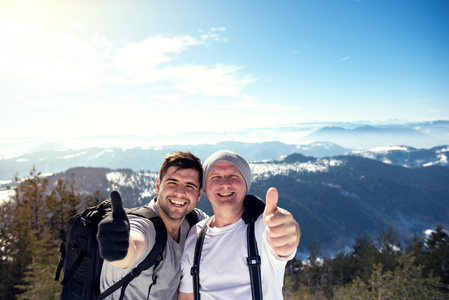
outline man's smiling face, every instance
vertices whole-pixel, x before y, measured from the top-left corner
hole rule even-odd
[[[205,187],[206,196],[211,203],[214,213],[218,209],[231,209],[234,213],[239,214],[243,211],[243,201],[246,194],[246,183],[244,178],[236,166],[226,161],[217,161],[211,168],[207,175]]]
[[[172,165],[167,171],[161,181],[158,177],[156,184],[156,192],[158,193],[157,202],[159,212],[164,214],[173,220],[182,220],[184,216],[193,210],[200,198],[201,194],[199,172],[194,169],[182,169]]]

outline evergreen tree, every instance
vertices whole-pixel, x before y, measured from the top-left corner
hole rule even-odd
[[[54,247],[54,240],[52,236],[48,234],[44,234],[42,238],[35,243],[32,252],[32,262],[28,265],[24,274],[24,284],[17,286],[25,292],[18,295],[16,299],[25,300],[39,300],[43,299],[52,300],[60,299],[61,285],[52,278],[54,278],[55,270],[59,260],[59,256],[56,247]]]
[[[49,228],[53,236],[56,243],[60,243],[64,238],[66,233],[67,221],[69,217],[77,213],[81,206],[80,195],[76,193],[76,189],[74,185],[74,178],[72,174],[70,185],[69,186],[62,176],[56,181],[56,185],[51,192],[51,193],[46,196],[45,203],[49,211]]]
[[[372,299],[370,296],[369,289],[368,285],[359,277],[356,277],[356,278],[341,291],[341,290],[336,293],[338,296],[343,297],[338,299],[349,300],[368,300]]]
[[[348,253],[343,249],[338,253],[336,255],[332,261],[333,284],[341,287],[351,282],[354,278],[354,269],[351,263],[352,254]]]
[[[389,271],[394,271],[397,265],[397,257],[401,254],[401,250],[403,247],[396,232],[391,227],[386,230],[382,230],[377,238],[377,244],[378,254],[375,260],[376,264],[382,263],[382,269]]]
[[[385,272],[383,266],[380,262],[379,264],[375,265],[372,272],[370,281],[371,289],[371,295],[373,299],[391,299],[392,293],[391,287],[392,281],[392,272],[390,271]]]
[[[68,185],[62,178],[57,181],[53,190],[48,194],[48,180],[44,178],[33,168],[27,178],[21,180],[16,176],[15,181],[15,195],[8,201],[1,204],[0,209],[1,217],[0,222],[0,273],[2,277],[0,284],[0,299],[58,299],[61,289],[60,283],[54,281],[54,277],[59,258],[59,245],[65,234],[68,218],[85,205],[85,199],[76,193],[74,177]]]
[[[312,240],[309,246],[309,255],[304,266],[303,273],[301,278],[304,283],[309,287],[312,294],[316,294],[320,291],[322,291],[322,283],[323,261],[321,257],[320,259],[321,251],[314,239]]]
[[[3,222],[1,239],[4,247],[1,248],[3,264],[8,274],[2,280],[2,286],[1,291],[5,293],[9,298],[4,299],[14,299],[11,296],[18,294],[20,288],[24,284],[23,280],[25,272],[28,266],[32,261],[32,251],[46,229],[45,225],[47,212],[43,201],[46,189],[48,184],[48,180],[42,177],[33,167],[28,176],[23,182],[16,176],[14,182],[18,185],[15,188],[15,194],[10,201],[3,204],[2,215]]]
[[[424,270],[427,275],[433,274],[440,277],[442,284],[446,286],[449,285],[449,235],[447,231],[440,225],[430,234],[430,235],[425,241],[425,253]]]
[[[442,299],[442,295],[439,289],[441,285],[438,278],[433,277],[431,273],[429,277],[423,276],[423,265],[415,265],[415,258],[411,252],[398,257],[398,266],[393,275],[391,286],[392,292],[392,297],[388,299],[418,300],[425,299]]]
[[[350,264],[352,269],[354,270],[353,276],[357,277],[361,280],[366,283],[369,281],[373,267],[376,262],[376,258],[379,254],[378,250],[371,239],[367,236],[358,236],[353,246],[353,250],[351,254]]]
[[[21,271],[17,269],[19,263],[13,259],[17,254],[17,248],[16,250],[17,241],[14,237],[14,224],[15,220],[14,215],[14,207],[11,200],[3,203],[0,206],[0,211],[1,215],[0,220],[0,247],[1,255],[0,272],[1,276],[0,285],[0,299],[13,299],[17,292],[15,285],[19,283],[18,279]]]

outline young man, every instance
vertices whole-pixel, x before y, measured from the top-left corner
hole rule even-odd
[[[243,202],[251,186],[251,173],[249,165],[243,157],[230,151],[222,150],[211,155],[203,165],[203,187],[214,211],[214,216],[199,223],[191,230],[185,246],[185,250],[181,264],[182,276],[178,299],[194,299],[191,271],[193,263],[195,246],[198,234],[203,226],[208,226],[205,237],[201,254],[199,277],[200,295],[202,300],[213,299],[251,299],[252,294],[250,276],[247,263],[247,224],[241,219],[245,208]],[[277,207],[277,189],[272,188],[267,191],[265,211],[257,220],[255,224],[255,233],[259,254],[261,258],[261,275],[262,293],[264,299],[282,299],[282,287],[286,262],[294,257],[300,238],[300,231],[299,226],[290,213]]]
[[[175,152],[167,155],[164,159],[156,184],[156,191],[158,195],[146,206],[158,214],[164,222],[168,234],[167,243],[163,255],[163,260],[155,270],[151,267],[132,280],[126,289],[124,299],[176,299],[180,275],[180,262],[186,238],[191,226],[184,217],[194,209],[201,196],[202,188],[202,167],[200,159],[190,153],[180,152]],[[146,257],[153,247],[156,235],[154,226],[150,221],[144,218],[126,215],[120,198],[110,196],[113,206],[113,212],[99,224],[98,238],[101,256],[105,259],[102,270],[100,288],[102,292],[126,275]],[[107,299],[119,299],[121,290],[119,289]],[[199,211],[199,220],[204,219],[207,215]],[[157,274],[157,280],[152,276]]]

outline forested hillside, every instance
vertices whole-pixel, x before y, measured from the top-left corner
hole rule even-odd
[[[365,235],[358,236],[354,243],[343,249],[333,256],[326,256],[325,251],[312,240],[308,244],[309,256],[296,258],[287,265],[284,291],[285,299],[448,299],[449,268],[449,237],[446,229],[438,225],[429,235],[415,235],[411,242],[404,244],[397,232],[390,228],[384,230],[375,238]],[[61,177],[52,184],[33,169],[27,178],[15,188],[15,196],[11,200],[1,204],[0,243],[1,258],[0,271],[1,276],[0,291],[0,299],[58,299],[61,288],[60,283],[53,281],[59,258],[59,246],[65,234],[66,222],[70,216],[86,207],[100,202],[104,198],[100,190],[93,193],[80,193],[74,176],[65,179]],[[17,183],[22,180],[17,177]],[[303,233],[308,231],[305,227]]]

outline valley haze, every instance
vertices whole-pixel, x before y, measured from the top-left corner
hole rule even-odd
[[[260,127],[226,131],[224,127],[222,132],[187,132],[160,134],[154,134],[146,136],[136,135],[115,135],[87,136],[66,136],[62,138],[52,139],[37,136],[31,137],[20,137],[0,139],[0,158],[9,158],[38,151],[92,148],[117,148],[128,149],[132,148],[155,149],[165,146],[213,144],[226,141],[258,143],[270,141],[277,141],[282,143],[306,146],[307,144],[319,142],[331,142],[347,149],[366,149],[380,146],[403,145],[419,148],[429,148],[441,145],[449,144],[449,120],[436,120],[432,121],[393,121],[375,122],[371,121],[347,122],[322,122],[300,123],[276,127]]]

